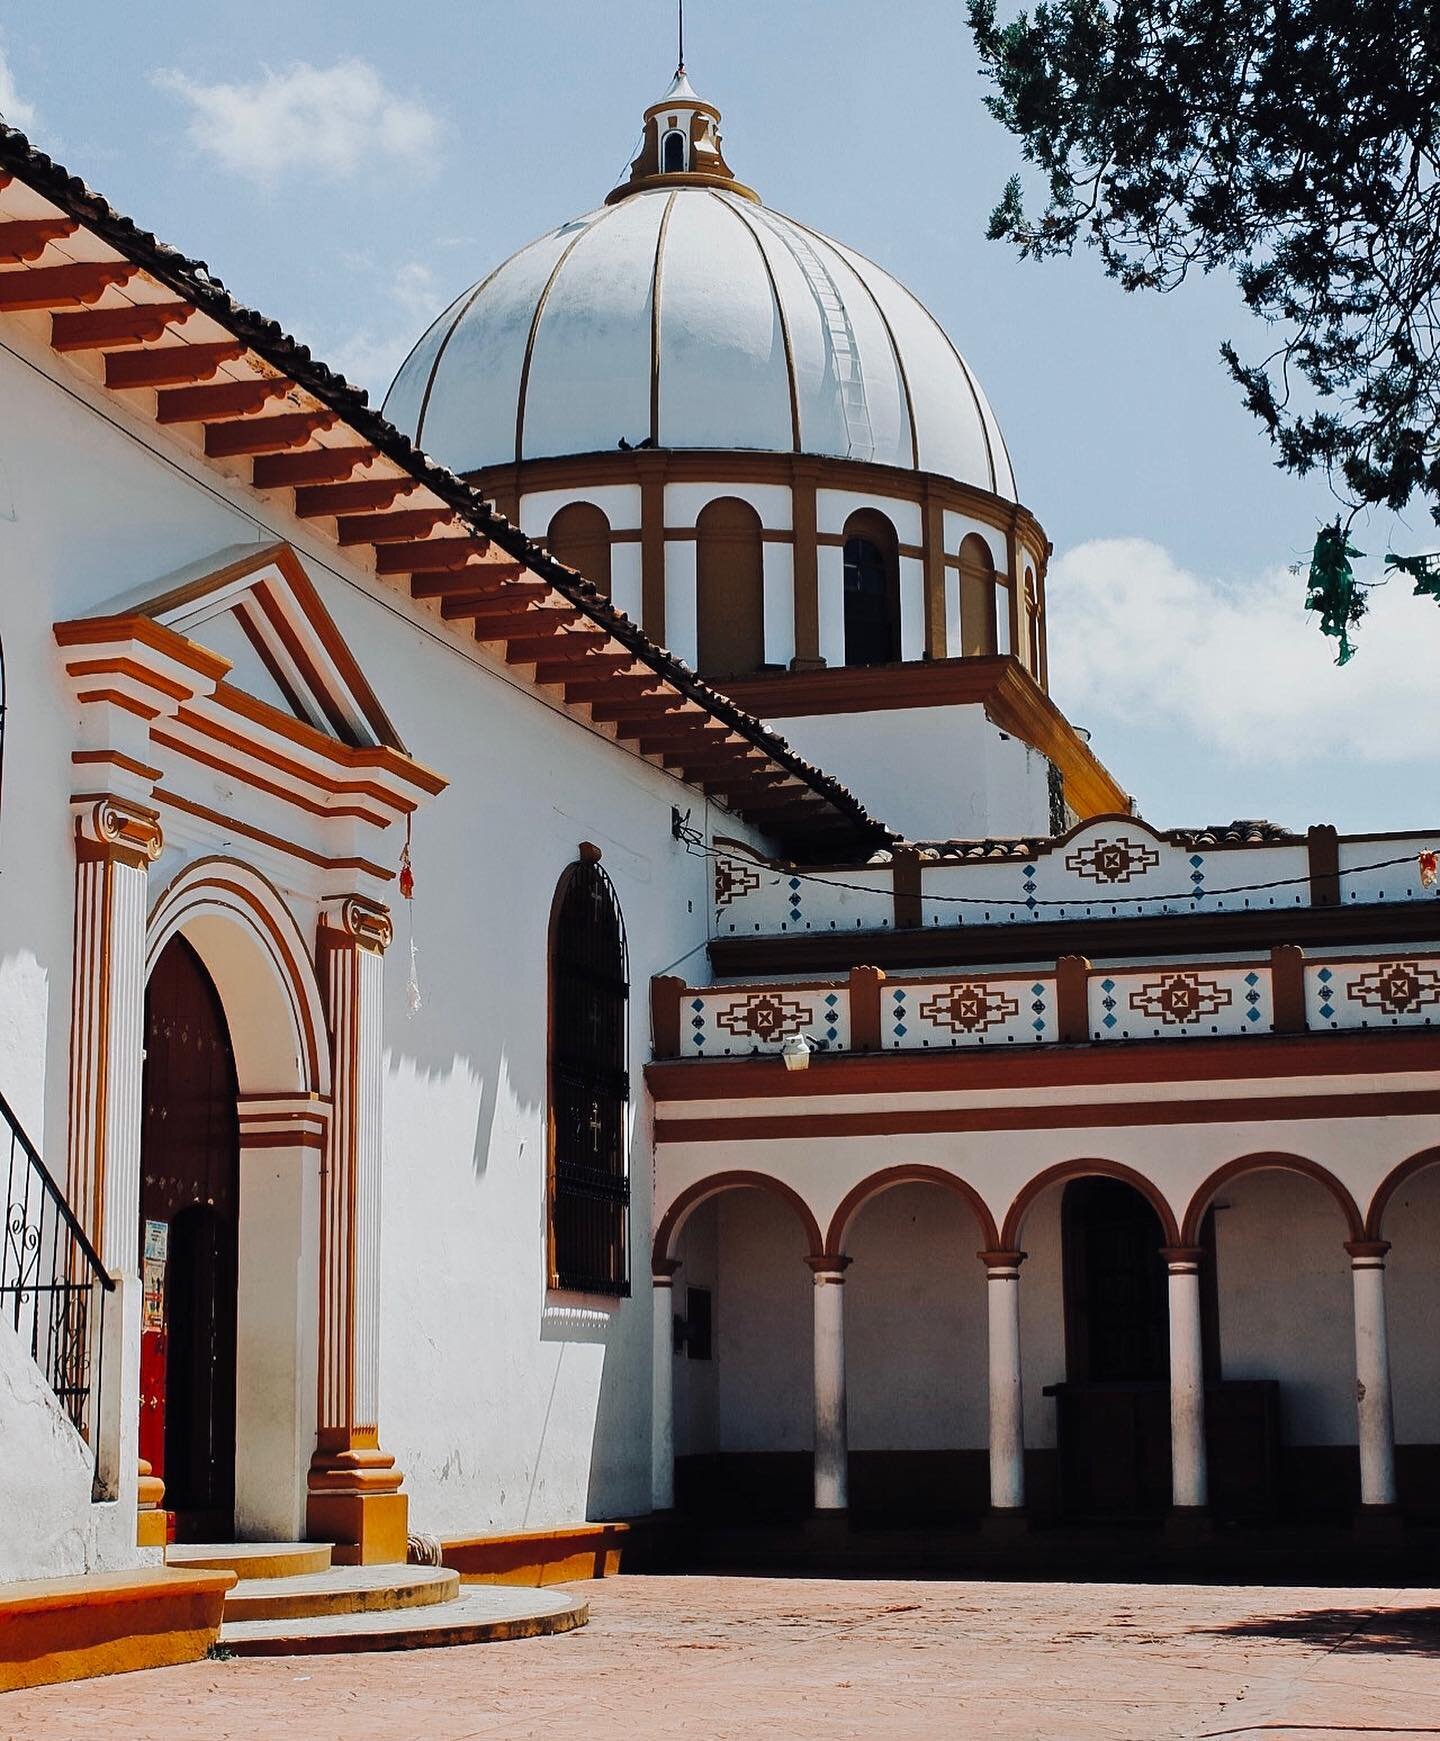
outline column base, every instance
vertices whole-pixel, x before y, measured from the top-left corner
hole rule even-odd
[[[1355,1512],[1352,1526],[1356,1537],[1364,1543],[1379,1546],[1398,1546],[1407,1539],[1408,1532],[1403,1512],[1398,1505],[1362,1505]]]
[[[839,1549],[848,1545],[850,1537],[850,1515],[847,1508],[827,1508],[812,1511],[802,1524],[802,1532],[807,1545],[825,1549]]]
[[[155,1475],[149,1462],[143,1458],[138,1461],[136,1546],[143,1548],[164,1548],[167,1542],[168,1522],[163,1503],[165,1489],[163,1480]]]
[[[1214,1533],[1214,1523],[1212,1514],[1208,1506],[1172,1506],[1166,1514],[1163,1527],[1165,1537],[1168,1541],[1178,1545],[1196,1544],[1210,1539]]]
[[[333,1560],[338,1564],[406,1564],[408,1532],[408,1495],[402,1492],[378,1493],[310,1493],[306,1510],[306,1532],[309,1539],[334,1543]]]
[[[1029,1536],[1031,1529],[1031,1521],[1028,1511],[1022,1507],[992,1508],[981,1514],[978,1527],[981,1537],[989,1543],[997,1545],[1018,1541]]]

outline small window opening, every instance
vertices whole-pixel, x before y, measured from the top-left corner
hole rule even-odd
[[[687,160],[688,154],[687,141],[683,132],[674,128],[665,134],[662,141],[661,158],[662,173],[669,174],[684,173],[688,166]]]

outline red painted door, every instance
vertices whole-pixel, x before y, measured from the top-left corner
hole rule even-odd
[[[236,1074],[223,1007],[202,962],[187,942],[176,937],[161,955],[147,988],[143,1097],[140,1249],[144,1276],[141,1357],[140,1453],[163,1479],[175,1540],[225,1539],[234,1531],[236,1272],[239,1196]]]

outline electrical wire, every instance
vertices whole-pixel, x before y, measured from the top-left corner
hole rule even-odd
[[[1114,906],[1162,902],[1185,903],[1204,900],[1206,895],[1193,889],[1187,893],[1168,895],[1151,894],[1113,897],[1026,900],[1026,905],[1036,908],[1069,908],[1094,904]],[[692,825],[676,820],[674,832],[692,854],[730,863],[746,863],[743,858],[716,850]],[[828,874],[791,869],[788,875],[800,881],[818,883],[827,888],[891,898],[891,890],[838,879]],[[1216,897],[1261,892],[1309,883],[1309,874],[1252,884],[1232,886],[1212,891]],[[924,900],[941,904],[972,905],[990,908],[1016,904],[994,896],[967,896],[925,891]],[[1414,862],[1417,854],[1411,853],[1342,870],[1338,875],[1352,876]]]

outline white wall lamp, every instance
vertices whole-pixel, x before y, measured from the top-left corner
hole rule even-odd
[[[808,1068],[812,1051],[817,1049],[816,1043],[804,1034],[797,1033],[786,1037],[781,1046],[780,1051],[786,1069],[790,1071],[802,1071]]]

